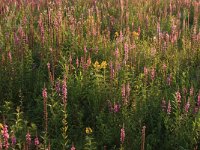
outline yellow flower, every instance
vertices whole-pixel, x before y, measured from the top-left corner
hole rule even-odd
[[[86,127],[86,132],[85,130],[86,134],[91,134],[93,132],[91,128],[90,127]]]
[[[138,33],[134,31],[135,32],[132,32],[133,37],[137,38],[139,35],[139,33]]]
[[[107,66],[107,62],[105,61],[104,60],[101,64],[101,68],[105,69]]]
[[[115,32],[115,37],[116,39],[119,35],[119,33],[117,32]]]
[[[98,61],[95,61],[95,63],[93,65],[96,70],[98,70],[102,67],[100,66]]]
[[[0,128],[3,129],[3,124],[0,123]]]

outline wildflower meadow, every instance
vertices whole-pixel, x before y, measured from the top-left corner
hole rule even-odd
[[[0,150],[200,150],[200,0],[195,0],[0,0]]]

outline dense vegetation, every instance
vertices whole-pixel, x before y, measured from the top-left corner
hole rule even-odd
[[[200,2],[196,0],[45,0],[0,0],[0,131],[0,149],[8,150],[13,149],[44,149],[63,150],[68,149],[101,150],[145,150],[200,150]]]

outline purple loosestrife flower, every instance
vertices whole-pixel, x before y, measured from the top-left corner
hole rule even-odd
[[[31,144],[31,136],[29,132],[29,130],[26,135],[26,142],[29,144]]]
[[[119,104],[115,104],[114,103],[113,110],[115,113],[119,112],[120,109],[120,105]]]
[[[64,107],[66,107],[67,99],[67,90],[66,77],[64,77],[62,88],[63,101]]]
[[[129,81],[126,85],[126,93],[127,99],[130,95],[130,92],[131,90]]]
[[[72,146],[70,150],[76,150],[75,146],[74,145],[73,143]]]
[[[199,91],[197,102],[198,107],[200,107],[200,93]]]
[[[16,137],[14,135],[11,137],[11,141],[13,147],[16,143]]]
[[[114,73],[113,64],[111,60],[110,62],[110,66],[109,64],[110,70],[110,79],[113,80],[114,78]]]
[[[171,113],[171,104],[169,100],[167,110],[167,114],[170,115]]]
[[[161,31],[160,27],[160,23],[158,21],[157,26],[157,34],[159,35]]]
[[[1,131],[3,138],[4,142],[3,145],[5,148],[6,149],[10,148],[9,147],[9,142],[8,141],[9,137],[8,130],[8,126],[5,124],[3,127],[2,131]]]
[[[190,105],[189,99],[185,106],[185,112],[188,113]]]
[[[34,140],[34,145],[37,146],[39,145],[39,140],[37,136],[36,136]]]
[[[43,99],[46,99],[47,97],[47,90],[44,86],[42,93]]]
[[[60,81],[57,81],[55,85],[55,88],[56,92],[60,95],[61,88],[60,87]]]
[[[123,99],[126,95],[126,89],[125,84],[122,84],[122,90],[121,88],[122,97]]]
[[[172,75],[170,74],[167,78],[167,83],[170,87],[172,80]]]
[[[115,50],[115,58],[118,59],[119,57],[119,49],[117,47]]]
[[[181,100],[181,95],[179,91],[177,91],[175,95],[176,95],[176,99],[178,103],[179,107],[180,106]]]
[[[163,98],[161,105],[162,109],[162,111],[166,111],[166,102]]]
[[[47,131],[47,120],[48,116],[47,109],[47,90],[44,86],[42,93],[43,99],[43,103],[44,111],[43,109],[44,113],[45,127],[46,133]]]
[[[121,127],[120,138],[121,144],[123,144],[125,140],[125,131],[124,126],[122,129]]]
[[[187,88],[184,87],[183,91],[185,96],[187,93]]]
[[[79,60],[77,56],[76,62],[76,66],[78,69],[79,65]]]

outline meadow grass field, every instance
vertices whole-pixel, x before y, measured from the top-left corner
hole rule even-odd
[[[200,4],[199,0],[0,0],[0,131],[0,150],[200,150]]]

